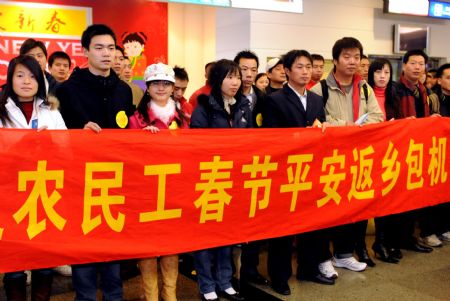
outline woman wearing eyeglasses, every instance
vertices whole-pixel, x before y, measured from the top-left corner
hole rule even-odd
[[[173,69],[165,64],[159,63],[148,66],[144,74],[144,79],[146,83],[147,89],[134,114],[130,119],[129,124],[129,129],[143,129],[155,133],[162,129],[188,128],[187,122],[182,111],[177,108],[175,101],[171,98],[174,88],[175,79]],[[169,255],[160,257],[160,264],[163,282],[161,297],[164,301],[176,301],[176,286],[178,274],[178,255]],[[160,300],[158,294],[158,281],[157,262],[158,258],[154,257],[139,260],[139,266],[141,271],[144,294],[146,301],[156,301]]]

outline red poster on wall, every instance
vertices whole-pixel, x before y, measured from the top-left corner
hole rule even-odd
[[[0,1],[0,85],[5,83],[8,63],[11,59],[19,54],[20,46],[26,38],[34,38],[45,43],[49,55],[55,51],[65,51],[71,57],[73,66],[86,67],[86,62],[80,42],[81,34],[88,25],[95,23],[104,23],[113,29],[117,38],[117,44],[125,48],[132,61],[135,79],[141,79],[146,66],[156,62],[167,62],[167,37],[168,31],[167,4],[137,1],[117,1],[111,0],[99,1],[63,0],[31,1]]]

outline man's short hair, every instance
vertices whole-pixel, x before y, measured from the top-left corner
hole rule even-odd
[[[302,57],[302,56],[307,58],[310,62],[312,65],[312,58],[309,52],[305,50],[291,50],[282,56],[282,59],[284,67],[290,70],[292,70],[291,69],[297,58]]]
[[[94,36],[103,35],[110,35],[113,39],[114,40],[114,44],[116,44],[116,37],[112,29],[107,26],[103,24],[94,24],[89,26],[88,26],[84,32],[83,32],[81,40],[82,47],[88,50],[92,39]]]
[[[441,78],[445,70],[450,69],[450,63],[446,63],[439,67],[436,74],[436,78]]]
[[[121,53],[123,57],[125,57],[125,53],[123,48],[121,46],[117,45],[115,46],[117,51],[118,49]]]
[[[71,66],[71,61],[70,56],[66,53],[62,51],[55,51],[50,55],[48,59],[48,63],[49,67],[51,67],[56,59],[60,58],[61,59],[66,59],[69,63],[69,69]]]
[[[364,55],[363,54],[363,47],[359,40],[355,38],[351,37],[344,37],[336,41],[332,49],[332,56],[334,60],[338,60],[340,55],[344,49],[351,49],[356,48],[360,50],[360,56]]]
[[[245,50],[238,52],[234,59],[234,63],[235,61],[238,65],[240,61],[240,59],[244,58],[245,59],[253,59],[255,60],[257,64],[257,69],[259,66],[259,60],[257,55],[253,52],[249,50]]]
[[[403,63],[406,64],[411,56],[421,56],[424,58],[425,62],[425,65],[428,61],[428,56],[423,50],[419,49],[415,49],[407,51],[403,57]]]
[[[323,56],[319,54],[311,54],[311,57],[313,61],[320,61],[325,62],[325,60]]]
[[[20,55],[25,55],[31,50],[37,47],[41,48],[41,49],[47,59],[47,51],[44,43],[41,41],[36,40],[32,38],[28,38],[30,39],[25,40],[21,46],[19,51]]]
[[[174,66],[173,71],[174,69],[175,77],[175,78],[184,81],[189,81],[189,79],[187,71],[183,68],[178,66]]]

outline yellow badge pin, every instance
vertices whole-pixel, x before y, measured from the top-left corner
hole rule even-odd
[[[119,111],[116,115],[116,121],[117,125],[121,128],[125,128],[127,126],[128,122],[128,118],[125,112],[126,111]]]

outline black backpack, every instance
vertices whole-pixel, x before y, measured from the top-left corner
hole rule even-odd
[[[321,85],[323,102],[324,107],[325,107],[328,99],[329,98],[328,87],[327,82],[326,84],[326,79],[322,79],[320,82]],[[364,95],[366,100],[366,105],[368,101],[368,88],[366,83],[362,85]]]

